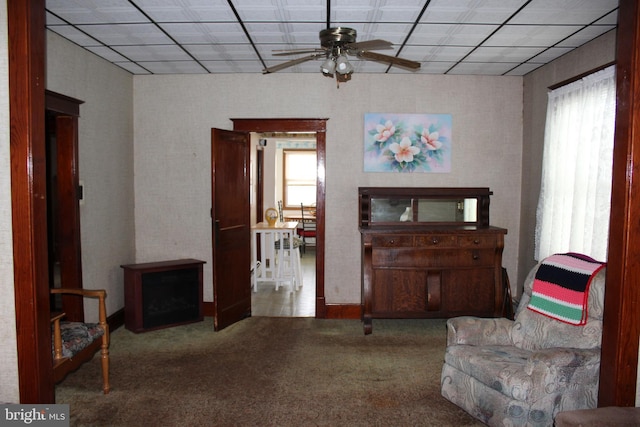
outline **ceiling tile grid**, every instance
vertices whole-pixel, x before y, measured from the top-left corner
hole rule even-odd
[[[305,56],[320,48],[319,32],[330,27],[348,27],[357,30],[357,42],[380,39],[392,42],[392,49],[376,51],[382,54],[420,62],[420,68],[414,71],[349,55],[355,73],[396,73],[506,75],[523,75],[616,28],[618,0],[46,0],[48,29],[133,74],[257,73],[290,60]],[[277,72],[302,73],[318,73],[325,54],[321,51],[316,56]],[[305,53],[277,56],[273,53],[303,48]]]

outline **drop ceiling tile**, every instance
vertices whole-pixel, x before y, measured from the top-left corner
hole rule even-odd
[[[172,40],[168,37],[154,24],[116,24],[112,25],[84,25],[78,26],[78,28],[106,45],[135,45],[172,44]]]
[[[262,67],[260,63],[256,61],[203,61],[202,63],[210,73],[262,73]]]
[[[209,43],[249,43],[249,42],[240,24],[236,22],[221,22],[219,23],[168,23],[160,24],[161,29],[177,42],[186,44]]]
[[[152,46],[115,46],[112,48],[120,54],[132,61],[138,62],[153,61],[186,61],[192,58],[182,49],[176,45],[154,45]]]
[[[363,41],[375,39],[381,39],[386,40],[396,45],[401,45],[404,41],[412,29],[412,25],[407,23],[365,23],[352,26],[357,32],[357,41]]]
[[[46,9],[68,22],[74,24],[116,23],[149,22],[149,20],[132,5],[130,1],[126,0],[46,0]]]
[[[245,25],[251,36],[254,43],[265,44],[315,44],[320,47],[319,32],[325,27],[320,23],[246,23]]]
[[[141,63],[142,66],[154,74],[202,74],[208,71],[195,61],[163,61],[161,62],[145,62]]]
[[[530,72],[531,72],[538,68],[542,66],[544,64],[525,63],[527,64],[522,64],[503,75],[512,76],[523,76]]]
[[[455,23],[478,24],[502,24],[518,10],[527,1],[523,0],[489,0],[480,2],[473,0],[432,0],[429,4],[420,22],[423,23]]]
[[[125,62],[129,60],[128,58],[124,57],[112,49],[108,47],[102,46],[89,46],[85,48],[90,51],[108,61],[113,62]]]
[[[529,62],[539,64],[544,64],[550,62],[567,53],[573,49],[571,48],[553,47],[545,50],[538,55],[528,61]]]
[[[226,0],[135,0],[135,3],[148,15],[154,20],[158,22],[201,22],[205,21],[214,22],[226,22],[230,21],[237,22],[235,15]]]
[[[447,73],[453,75],[501,75],[518,66],[518,63],[487,63],[467,62],[463,62],[458,64]]]
[[[383,1],[373,0],[333,0],[331,8],[331,14],[330,18],[332,22],[339,23],[374,22],[374,21],[381,22],[385,21],[382,17],[383,12],[379,7]],[[385,10],[389,11],[389,7]]]
[[[250,44],[200,44],[196,45],[183,45],[183,48],[194,57],[198,60],[203,61],[228,60],[230,59],[241,60],[257,60],[257,54]]]
[[[409,44],[428,45],[446,45],[469,46],[476,46],[484,40],[499,27],[496,25],[467,25],[445,24],[418,24],[408,42]]]
[[[615,26],[589,26],[572,35],[558,43],[557,46],[561,47],[565,47],[572,48],[578,47],[590,41],[611,30],[615,29]]]
[[[501,28],[484,43],[485,46],[522,46],[537,47],[552,46],[582,28],[577,26],[566,26],[568,25],[550,26],[520,25],[507,25]]]
[[[92,46],[101,46],[103,44],[79,30],[75,27],[67,25],[62,26],[55,26],[49,27],[49,31],[50,30],[56,33],[74,43],[78,45],[83,47]]]
[[[114,64],[128,71],[133,74],[138,75],[152,74],[151,73],[151,72],[133,62],[118,62]]]
[[[453,62],[448,62],[423,62],[419,71],[418,72],[422,74],[443,74],[453,67],[457,63]]]
[[[614,9],[618,7],[618,0],[533,0],[518,13],[509,23],[510,24],[565,25],[570,24],[581,25],[586,25],[595,21],[608,14]]]
[[[46,24],[47,26],[58,25],[66,25],[66,22],[48,11],[46,13]]]
[[[326,22],[326,15],[325,11],[326,5],[326,0],[234,0],[233,3],[241,19],[248,22],[253,21],[284,21],[317,22]]]
[[[412,45],[410,46],[405,46],[400,55],[401,57],[417,61],[425,62],[432,61],[452,61],[456,62],[460,60],[474,48],[470,46],[418,46]]]
[[[617,25],[618,19],[618,11],[617,9],[607,15],[593,24],[598,25],[610,25],[614,26]]]
[[[479,47],[473,51],[470,55],[465,58],[465,61],[476,62],[525,62],[545,49],[541,47]]]
[[[381,22],[403,22],[414,23],[418,18],[423,9],[425,1],[423,0],[380,0],[376,8],[379,10],[379,15],[377,19]]]

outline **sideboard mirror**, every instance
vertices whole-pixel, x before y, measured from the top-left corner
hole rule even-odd
[[[443,187],[423,188],[365,187],[359,187],[360,213],[360,227],[394,226],[438,225],[470,225],[482,227],[489,227],[489,198],[492,193],[488,188],[449,188]]]

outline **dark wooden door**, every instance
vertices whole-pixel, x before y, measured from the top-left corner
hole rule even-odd
[[[250,202],[249,198],[250,142],[249,133],[223,130],[213,128],[211,136],[212,217],[213,233],[213,283],[214,305],[214,329],[219,330],[251,315],[251,286],[250,281],[251,243]]]

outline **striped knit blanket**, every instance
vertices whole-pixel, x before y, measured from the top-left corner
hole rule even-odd
[[[556,254],[544,259],[536,273],[532,288],[532,295],[528,307],[531,310],[572,325],[584,325],[587,320],[587,312],[589,288],[592,279],[606,264],[595,260],[584,255],[572,253]]]

